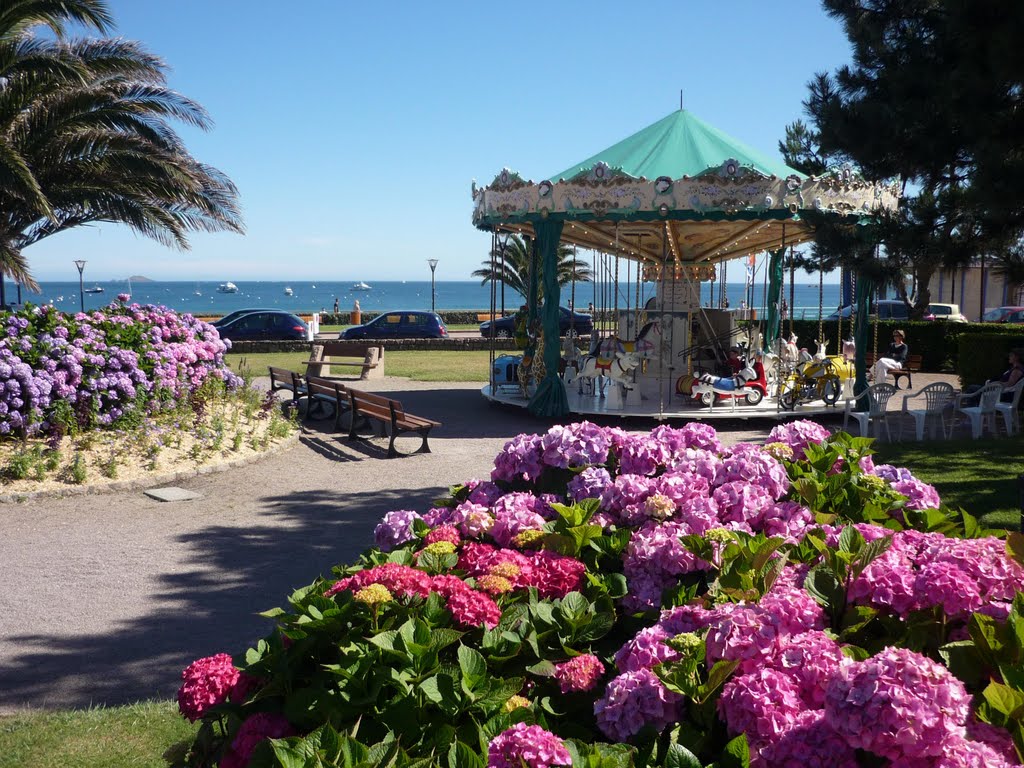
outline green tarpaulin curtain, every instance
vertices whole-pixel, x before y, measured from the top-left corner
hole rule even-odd
[[[779,336],[780,328],[780,305],[782,294],[784,271],[784,263],[785,247],[770,253],[769,272],[769,282],[767,302],[766,327],[763,337],[763,348],[766,352],[771,349],[773,344]]]
[[[540,315],[543,325],[545,377],[540,383],[528,406],[529,411],[535,415],[550,418],[559,418],[569,413],[569,409],[565,389],[559,374],[559,366],[561,354],[559,339],[560,335],[559,310],[560,292],[558,283],[557,252],[563,225],[561,221],[546,220],[535,223],[536,251],[543,281],[543,305]]]
[[[855,378],[854,391],[857,396],[868,387],[866,364],[866,355],[870,334],[870,322],[869,318],[871,299],[875,291],[875,282],[873,278],[866,275],[862,272],[858,272],[856,282],[856,303],[855,338],[856,349],[855,358]],[[868,404],[865,398],[856,404],[857,410],[868,410]]]

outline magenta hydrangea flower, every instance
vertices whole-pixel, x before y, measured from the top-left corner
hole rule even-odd
[[[559,682],[561,693],[580,692],[589,691],[597,685],[604,673],[604,667],[598,657],[592,654],[582,654],[555,666],[554,678]]]
[[[722,460],[721,468],[716,481],[717,485],[733,482],[745,483],[762,488],[774,501],[781,498],[789,491],[790,481],[785,468],[777,459],[765,452],[763,448],[750,444],[740,444],[733,447],[732,454]]]
[[[797,718],[806,708],[801,698],[799,686],[788,674],[767,666],[733,677],[724,685],[718,704],[718,710],[733,735],[745,733],[752,744],[758,747],[769,743],[795,724]]]
[[[660,625],[656,625],[642,630],[615,653],[614,661],[620,672],[629,672],[641,669],[651,669],[657,664],[678,659],[680,654],[668,646],[665,641],[673,636]]]
[[[945,741],[952,737],[965,738],[965,726],[970,709],[970,698],[961,682],[946,669],[928,658],[907,649],[890,647],[883,650],[870,659],[841,666],[829,683],[826,692],[825,709],[829,724],[852,746],[890,759],[936,757],[943,755]]]
[[[388,552],[414,539],[413,522],[421,517],[417,512],[410,510],[395,510],[387,513],[381,522],[375,527],[374,536],[376,545],[384,552]]]
[[[446,605],[456,624],[466,628],[474,628],[482,625],[493,629],[501,620],[501,609],[489,596],[473,589],[458,577],[450,575],[441,575],[433,578],[429,589],[445,597]]]
[[[639,475],[623,474],[618,476],[610,486],[605,489],[601,496],[601,508],[626,525],[636,525],[646,521],[647,517],[645,503],[647,498],[655,492],[657,480]]]
[[[913,478],[898,480],[892,484],[893,490],[907,497],[907,507],[912,510],[937,509],[942,505],[935,487]]]
[[[765,662],[767,666],[783,671],[796,683],[802,701],[809,708],[820,709],[824,706],[826,686],[843,662],[845,658],[838,643],[820,629],[781,637]]]
[[[719,508],[719,519],[724,523],[731,523],[729,527],[750,532],[752,523],[761,519],[766,511],[774,508],[774,500],[771,494],[762,486],[738,480],[723,484],[714,490],[712,497]]]
[[[857,768],[858,764],[855,750],[831,728],[827,721],[823,710],[806,710],[797,714],[787,728],[776,738],[761,748],[759,756],[765,766],[778,766],[785,768]]]
[[[424,539],[424,544],[429,545],[441,541],[446,541],[456,545],[461,544],[461,537],[458,530],[454,527],[449,525],[444,525],[436,528],[428,532]]]
[[[223,652],[212,656],[199,659],[191,663],[182,673],[183,682],[177,694],[179,709],[184,716],[193,722],[202,718],[209,709],[225,702],[239,679],[240,672],[234,667],[231,657]]]
[[[794,460],[800,460],[805,458],[805,447],[811,443],[820,444],[832,436],[829,430],[813,421],[805,420],[796,420],[791,422],[775,426],[768,435],[766,443],[780,442],[793,449]]]
[[[573,760],[564,743],[552,733],[536,725],[531,725],[521,722],[497,735],[490,743],[488,749],[488,768],[550,768],[554,766],[570,766]]]
[[[623,556],[623,570],[629,589],[624,605],[631,610],[640,610],[659,606],[662,590],[674,583],[679,575],[709,568],[709,564],[695,556],[683,545],[680,537],[694,532],[687,524],[680,520],[671,520],[664,523],[649,520],[635,532]]]
[[[679,696],[666,689],[653,671],[642,669],[622,674],[610,681],[603,696],[594,704],[595,717],[599,728],[607,737],[615,741],[625,742],[638,733],[647,725],[659,732],[677,719]]]
[[[620,473],[647,476],[653,475],[668,462],[670,455],[666,445],[657,440],[653,435],[626,433],[617,441],[616,452],[618,457]]]
[[[498,485],[492,482],[474,479],[465,484],[469,492],[467,499],[469,502],[487,507],[493,504],[504,492]]]
[[[536,587],[541,597],[560,598],[581,588],[586,570],[585,564],[575,558],[546,550],[530,554],[529,586]]]

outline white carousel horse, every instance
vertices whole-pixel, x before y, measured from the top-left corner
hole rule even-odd
[[[587,378],[602,379],[599,390],[600,396],[604,396],[604,378],[628,388],[628,380],[631,374],[641,364],[641,355],[635,352],[617,354],[614,359],[599,358],[593,355],[586,356],[581,359],[578,377],[580,380]]]
[[[791,367],[796,365],[800,360],[800,351],[797,345],[798,337],[795,335],[791,335],[786,343],[782,345],[779,356],[783,364]]]
[[[820,362],[827,358],[827,351],[828,340],[816,340],[815,343],[817,348],[815,353],[813,359]]]

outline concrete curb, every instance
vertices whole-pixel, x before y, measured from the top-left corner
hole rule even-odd
[[[298,444],[302,434],[300,430],[292,435],[272,444],[266,451],[213,465],[202,465],[195,468],[157,474],[130,481],[117,481],[81,486],[72,486],[53,490],[0,494],[0,504],[15,504],[37,499],[70,497],[75,496],[97,495],[127,491],[140,490],[189,479],[197,476],[223,472],[229,469],[252,464],[272,454],[271,449],[290,450]]]

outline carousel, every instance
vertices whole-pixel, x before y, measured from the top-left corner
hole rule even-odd
[[[501,263],[508,237],[518,235],[530,246],[531,264],[525,308],[517,324],[525,346],[521,356],[498,355],[492,343],[490,380],[481,393],[493,401],[525,407],[538,416],[559,417],[572,413],[683,419],[773,417],[824,412],[840,397],[833,384],[823,386],[812,373],[816,364],[831,383],[837,373],[821,345],[815,360],[790,359],[795,352],[781,338],[785,254],[814,235],[800,213],[811,210],[857,222],[898,204],[899,186],[867,183],[846,166],[819,177],[806,176],[732,138],[687,111],[680,110],[539,184],[504,168],[486,188],[473,187],[473,224],[492,235],[492,276],[504,273]],[[574,260],[588,258],[593,267],[594,330],[589,338],[560,334],[558,247],[571,246]],[[744,269],[757,254],[768,252],[763,309],[704,306],[701,301],[701,283],[715,280],[718,266],[742,260]],[[491,279],[491,314],[497,314],[497,279]],[[743,361],[730,369],[730,350],[742,349]],[[840,385],[851,372],[848,367],[837,372]]]

